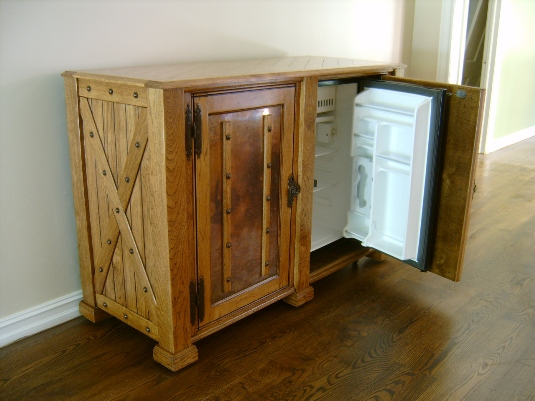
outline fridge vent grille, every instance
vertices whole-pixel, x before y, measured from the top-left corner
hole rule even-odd
[[[317,113],[321,113],[335,110],[335,102],[336,92],[335,87],[319,87],[318,90]]]
[[[323,99],[318,101],[318,108],[322,108],[332,106],[334,106],[334,99]]]

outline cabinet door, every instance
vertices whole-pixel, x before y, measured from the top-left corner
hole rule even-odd
[[[445,89],[447,93],[444,106],[441,146],[440,154],[436,161],[438,168],[437,195],[434,216],[434,228],[428,234],[432,250],[427,266],[429,271],[455,281],[460,280],[462,270],[470,207],[473,195],[474,181],[480,133],[480,115],[482,111],[485,91],[483,89],[443,83],[414,80],[399,77],[385,76],[384,80],[400,82],[409,85],[416,85],[428,88]]]
[[[287,206],[287,186],[293,163],[294,87],[284,87],[229,93],[194,96],[193,107],[201,116],[202,134],[202,148],[196,160],[196,183],[198,278],[204,285],[204,294],[200,294],[204,302],[204,310],[199,317],[201,327],[240,308],[289,285],[291,207]]]

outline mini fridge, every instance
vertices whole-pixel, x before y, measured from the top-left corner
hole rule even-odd
[[[430,89],[402,83],[370,80],[366,79],[355,82],[325,81],[319,83],[316,125],[316,146],[312,235],[312,251],[342,238],[353,238],[368,246],[423,270],[427,269],[433,245],[429,239],[434,229],[434,210],[437,198],[437,186],[440,158],[442,113],[446,91],[441,89]]]

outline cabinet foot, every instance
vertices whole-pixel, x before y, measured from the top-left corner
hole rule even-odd
[[[308,287],[301,291],[292,293],[291,295],[283,299],[284,301],[285,302],[293,306],[298,307],[309,301],[313,299],[314,295],[314,290],[312,286],[308,286]]]
[[[197,347],[193,345],[174,354],[166,350],[159,345],[156,345],[153,350],[153,356],[154,360],[174,372],[179,370],[188,365],[198,360],[198,352]]]
[[[88,304],[83,301],[79,302],[79,310],[82,316],[83,316],[89,320],[94,323],[97,323],[112,316],[98,307],[94,307]]]
[[[374,250],[366,255],[367,257],[377,261],[383,261],[385,260],[385,256],[382,252],[376,251]]]

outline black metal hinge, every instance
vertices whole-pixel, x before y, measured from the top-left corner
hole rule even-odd
[[[196,285],[195,281],[191,281],[189,286],[190,296],[190,321],[192,325],[195,325],[197,321],[197,296]]]
[[[194,136],[193,125],[193,114],[189,104],[188,104],[186,108],[185,115],[185,145],[186,155],[189,160],[193,152],[193,140]]]
[[[186,155],[189,160],[194,150],[197,157],[200,157],[202,152],[202,112],[199,104],[196,105],[194,114],[189,104],[186,106],[185,117],[185,143]]]
[[[191,281],[189,286],[190,294],[190,321],[193,326],[197,323],[197,312],[198,314],[198,321],[200,322],[204,320],[205,311],[204,302],[204,281],[203,277],[200,277],[198,282]]]
[[[194,150],[197,157],[200,157],[202,152],[202,113],[199,104],[197,104],[195,109],[194,122]]]
[[[197,295],[198,309],[198,317],[200,323],[204,320],[205,313],[204,296],[204,281],[203,277],[200,277],[198,283]]]

